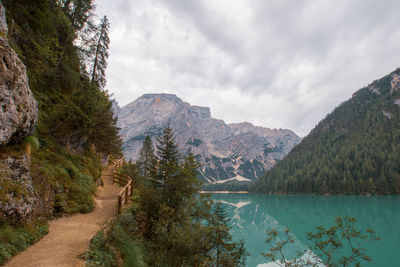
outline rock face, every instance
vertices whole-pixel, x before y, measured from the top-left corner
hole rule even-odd
[[[27,136],[33,133],[38,119],[38,105],[28,85],[28,79],[25,66],[11,47],[6,38],[0,35],[0,122],[0,146],[12,142],[18,142]],[[0,29],[3,34],[7,28],[5,21],[4,9],[0,2]]]
[[[21,143],[25,137],[33,133],[38,119],[38,104],[34,98],[28,84],[28,79],[25,66],[11,47],[6,39],[7,27],[4,9],[0,1],[0,113],[0,148],[4,148],[5,151],[0,150],[0,222],[6,220],[16,222],[26,222],[30,220],[34,212],[37,198],[34,193],[30,171],[30,155],[20,146],[13,149],[5,145]]]
[[[34,212],[36,198],[34,194],[30,172],[30,160],[28,155],[24,153],[20,153],[19,155],[8,156],[4,158],[0,158],[0,183],[2,187],[0,191],[1,195],[0,204],[0,222],[6,220],[22,223],[29,220]],[[5,192],[4,188],[9,189]]]
[[[0,1],[0,32],[6,34],[7,34],[8,30],[7,24],[6,21],[5,10]]]
[[[392,73],[391,88],[390,93],[393,94],[397,91],[400,91],[400,75],[395,73],[393,75]]]
[[[212,118],[209,107],[192,106],[171,94],[146,94],[121,109],[118,116],[118,125],[121,129],[121,134],[123,138],[123,152],[128,159],[136,160],[146,135],[151,135],[155,144],[155,138],[161,134],[163,128],[168,124],[174,129],[177,141],[183,153],[190,148],[202,165],[200,176],[210,183],[219,183],[232,180],[245,181],[253,180],[280,160],[301,140],[296,134],[289,130],[281,129],[271,129],[255,126],[249,123],[226,124],[224,121]]]
[[[111,99],[112,105],[112,109],[115,117],[118,117],[118,115],[121,109],[117,101],[113,99],[112,101]]]

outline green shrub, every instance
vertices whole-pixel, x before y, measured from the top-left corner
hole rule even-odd
[[[23,226],[14,226],[7,224],[0,224],[0,265],[2,265],[10,259],[20,251],[24,250],[27,247],[41,239],[42,236],[48,233],[48,226],[39,222],[35,222],[29,225]]]
[[[137,237],[137,228],[135,219],[129,208],[110,223],[110,228],[107,232],[106,235],[101,231],[92,239],[89,246],[89,250],[85,252],[84,256],[88,266],[110,267],[115,266],[121,266],[119,262],[119,257],[123,261],[122,266],[130,267],[137,267],[146,266],[144,258],[143,245],[141,239]]]
[[[89,250],[85,252],[84,256],[86,261],[86,265],[91,267],[92,266],[99,266],[105,267],[112,266],[116,266],[115,261],[116,263],[116,257],[115,253],[111,250],[109,246],[107,246],[104,234],[101,230],[96,235],[90,242],[89,246]]]
[[[33,151],[32,156],[32,166],[31,173],[34,183],[35,190],[41,193],[43,184],[48,183],[55,194],[54,215],[58,216],[67,213],[75,213],[79,212],[86,213],[92,211],[94,207],[92,196],[96,189],[95,182],[101,173],[100,159],[92,153],[86,152],[83,154],[74,154],[59,146],[49,143],[38,150]]]

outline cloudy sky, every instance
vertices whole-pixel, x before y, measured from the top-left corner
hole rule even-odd
[[[107,89],[113,94],[121,106],[129,103],[145,93],[173,93],[190,104],[210,107],[213,117],[230,122],[249,121],[256,125],[274,128],[289,128],[304,137],[322,118],[336,106],[351,96],[354,91],[387,74],[400,66],[400,1],[394,0],[182,0],[96,0],[98,16],[107,15],[111,22],[110,35],[111,39]]]

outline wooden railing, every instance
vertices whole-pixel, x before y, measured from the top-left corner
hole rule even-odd
[[[122,156],[119,160],[115,160],[114,163],[114,174],[116,170],[116,169],[120,168],[124,163],[124,156]]]
[[[118,183],[118,185],[122,187],[123,185],[123,189],[118,193],[118,203],[117,205],[118,209],[118,213],[120,213],[122,209],[122,206],[128,204],[129,200],[129,197],[133,194],[134,184],[133,180],[128,176],[126,175],[117,173],[118,168],[120,168],[124,163],[124,157],[122,157],[122,158],[114,162],[113,177],[113,183]]]

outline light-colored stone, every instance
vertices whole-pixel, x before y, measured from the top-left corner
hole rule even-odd
[[[224,121],[212,118],[209,107],[192,106],[171,94],[146,94],[133,102],[121,108],[118,118],[118,125],[121,129],[120,133],[123,138],[123,151],[127,159],[137,160],[143,142],[146,135],[150,135],[155,143],[163,128],[168,124],[173,128],[180,148],[184,154],[190,148],[202,165],[200,171],[201,175],[207,182],[216,182],[236,177],[242,177],[253,180],[280,160],[301,140],[296,134],[289,130],[283,129],[271,129],[255,126],[249,123],[226,124]]]
[[[12,142],[20,142],[27,136],[33,133],[38,119],[38,104],[33,95],[29,87],[27,74],[25,66],[11,47],[6,39],[2,36],[0,36],[0,146]]]
[[[392,113],[384,110],[382,110],[383,115],[389,119],[391,119],[393,115]]]
[[[5,17],[4,8],[0,3],[0,112],[0,145],[14,144],[22,142],[24,138],[33,133],[38,119],[38,104],[34,98],[28,84],[28,79],[25,65],[22,62],[9,44],[5,34],[7,27]],[[28,154],[20,148],[12,151],[11,156],[4,152],[0,156],[0,222],[6,220],[20,223],[29,221],[32,217],[35,211],[35,205],[37,205],[37,198],[34,193],[30,171],[30,158]]]
[[[114,117],[118,117],[118,115],[121,109],[118,103],[114,98],[112,101],[111,99],[112,106],[112,110],[114,114]]]
[[[32,217],[34,211],[36,198],[34,195],[30,173],[30,161],[29,156],[25,153],[20,153],[19,155],[9,156],[5,158],[0,158],[0,184],[4,186],[7,185],[4,189],[0,187],[0,191],[3,197],[0,201],[0,222],[5,220],[18,222],[20,223],[29,221]],[[14,188],[14,190],[10,190],[6,188]],[[7,193],[3,190],[9,191]]]
[[[390,93],[392,94],[396,92],[396,91],[400,91],[400,75],[395,73],[393,74],[392,75],[391,85],[391,89]]]
[[[6,19],[5,10],[0,0],[0,33],[8,34],[6,33],[8,33],[8,29]]]
[[[378,95],[380,95],[380,89],[374,86],[375,85],[370,85],[368,88],[370,91]]]

